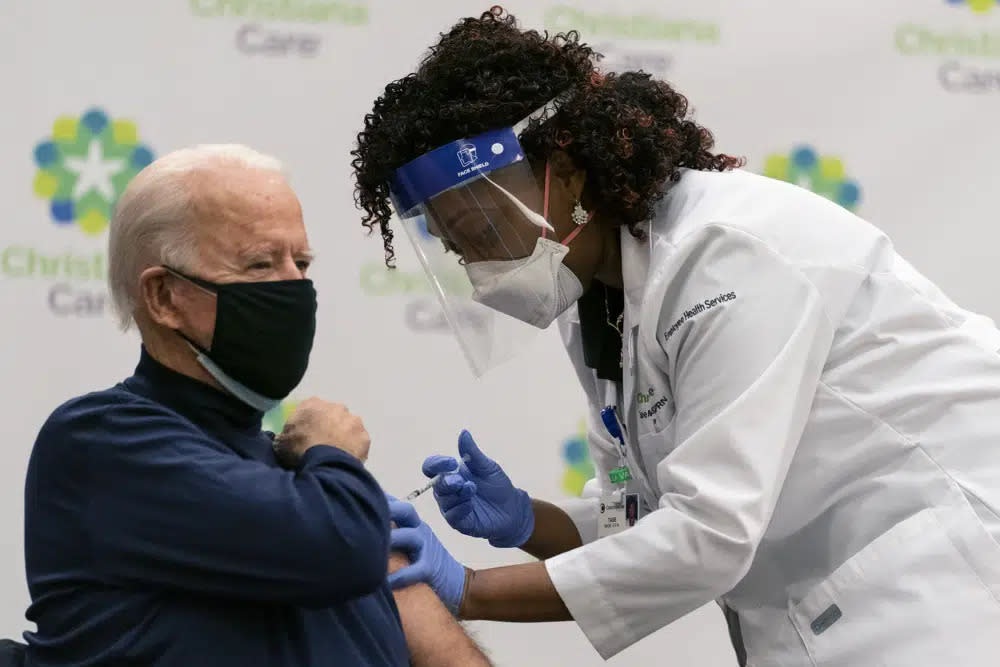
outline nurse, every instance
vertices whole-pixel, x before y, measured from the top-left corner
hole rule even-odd
[[[641,71],[602,75],[595,68],[595,54],[573,34],[550,36],[519,29],[514,19],[498,9],[461,21],[436,44],[415,73],[388,85],[365,122],[355,153],[357,196],[367,226],[380,229],[391,261],[393,208],[416,249],[475,373],[482,373],[520,348],[523,337],[556,321],[590,404],[589,447],[598,472],[585,497],[559,506],[533,499],[463,432],[456,457],[430,457],[423,467],[427,476],[444,473],[433,492],[450,526],[502,548],[521,548],[539,561],[474,572],[455,562],[409,504],[394,502],[395,546],[411,551],[414,565],[393,577],[396,586],[426,580],[460,618],[506,621],[574,620],[605,659],[713,599],[724,609],[741,663],[760,666],[995,665],[1000,646],[1000,333],[989,319],[959,307],[897,253],[883,232],[836,205],[799,187],[740,171],[740,160],[714,152],[711,134],[688,118],[685,97]]]

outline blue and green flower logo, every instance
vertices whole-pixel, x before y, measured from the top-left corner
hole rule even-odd
[[[132,178],[154,159],[153,151],[141,142],[135,122],[123,119],[113,119],[103,110],[94,107],[80,117],[64,116],[54,121],[51,137],[40,142],[34,149],[34,159],[38,169],[34,181],[34,192],[40,197],[49,201],[52,221],[60,225],[75,225],[87,235],[98,236],[107,228],[112,208]]]
[[[566,468],[562,481],[563,490],[573,496],[580,496],[587,481],[594,477],[595,470],[589,454],[586,422],[581,420],[577,433],[565,440],[562,446],[562,454]]]
[[[972,11],[978,13],[986,13],[1000,6],[1000,0],[946,0],[947,3],[953,5],[965,5]]]
[[[852,211],[859,205],[861,197],[861,189],[857,182],[847,176],[845,167],[841,159],[833,156],[820,155],[811,146],[799,146],[787,154],[772,154],[766,157],[763,174],[768,177],[789,182],[803,187],[823,196]]]

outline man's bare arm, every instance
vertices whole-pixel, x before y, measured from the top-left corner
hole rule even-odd
[[[413,667],[492,667],[490,662],[427,584],[418,584],[393,591],[400,615]],[[393,572],[410,564],[404,555],[392,553],[389,560],[389,571]]]

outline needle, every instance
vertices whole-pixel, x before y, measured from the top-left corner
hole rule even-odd
[[[458,471],[457,470],[446,473],[440,473],[432,478],[430,480],[426,485],[413,491],[405,497],[406,502],[414,499],[421,495],[428,490],[445,474],[451,474]],[[461,458],[464,462],[468,463],[470,459],[470,455],[466,455]]]

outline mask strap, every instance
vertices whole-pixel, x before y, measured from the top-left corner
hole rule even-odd
[[[546,228],[556,231],[550,225],[545,217],[532,210],[517,197],[498,184],[491,180],[485,173],[482,178],[495,187],[515,205],[523,215],[527,217],[529,221],[543,229],[543,233]]]
[[[197,355],[206,355],[211,352],[200,345],[179,329],[173,329],[174,332],[182,338]]]
[[[543,212],[543,217],[548,221],[550,184],[550,162],[546,161],[544,185]],[[568,246],[571,241],[582,231],[583,227],[591,221],[595,212],[590,212],[585,222],[577,227],[559,243]],[[546,229],[543,226],[541,238],[547,238]]]
[[[192,284],[208,294],[218,295],[214,289],[215,285],[205,280],[188,275],[170,266],[164,264],[160,266],[170,273]],[[185,340],[188,344],[197,354],[206,355],[210,352],[196,342],[189,336],[179,329],[172,329],[175,333]]]
[[[579,225],[568,235],[561,241],[562,244],[568,246],[571,241],[577,236],[590,221],[593,217],[594,213],[592,212],[588,214],[587,220],[583,224]]]
[[[281,401],[277,399],[271,399],[252,390],[228,375],[205,353],[197,355],[197,360],[209,374],[213,376],[220,385],[239,400],[259,411],[265,412],[277,406]]]
[[[543,210],[543,217],[548,220],[550,186],[550,164],[547,159],[545,169],[544,187]],[[546,228],[542,228],[542,239],[547,238]]]
[[[164,264],[160,266],[170,273],[190,283],[208,293],[215,295],[218,293],[218,286],[212,282],[186,274],[170,266]]]

